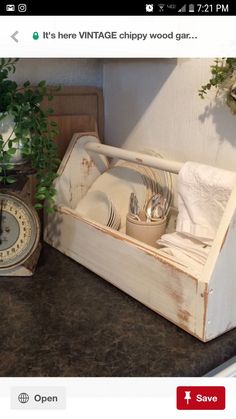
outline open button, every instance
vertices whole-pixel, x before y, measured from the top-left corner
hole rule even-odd
[[[11,408],[14,409],[66,409],[66,393],[64,387],[16,387],[11,389]]]

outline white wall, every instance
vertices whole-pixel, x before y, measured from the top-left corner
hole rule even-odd
[[[198,95],[198,89],[209,80],[209,66],[213,60],[203,59],[157,59],[155,60],[113,60],[105,61],[103,72],[103,81],[105,104],[105,133],[106,143],[132,149],[153,148],[158,150],[169,158],[181,161],[192,160],[206,163],[225,168],[236,170],[236,116],[232,115],[226,105],[217,104],[209,99],[201,100]]]
[[[17,64],[16,81],[21,83],[29,79],[33,84],[43,79],[50,84],[73,85],[86,85],[103,87],[105,104],[105,137],[107,143],[132,149],[155,148],[168,157],[182,161],[193,160],[212,164],[217,166],[236,170],[236,116],[232,115],[226,105],[216,105],[213,94],[213,100],[207,99],[203,102],[197,95],[199,87],[209,79],[209,66],[213,60],[203,59],[167,59],[105,60],[103,65],[102,59],[21,59]]]
[[[18,83],[22,83],[29,79],[32,83],[36,83],[42,80],[46,80],[48,84],[55,85],[61,84],[62,85],[78,85],[102,87],[102,61],[97,59],[21,59],[17,64],[17,69],[15,77]]]

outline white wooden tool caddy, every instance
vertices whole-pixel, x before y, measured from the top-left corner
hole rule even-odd
[[[123,233],[81,217],[73,211],[79,200],[84,196],[91,185],[98,176],[107,169],[107,160],[103,155],[127,160],[175,173],[180,170],[181,163],[166,160],[101,144],[95,132],[74,134],[59,169],[59,176],[55,184],[57,191],[57,203],[56,212],[47,216],[45,222],[45,241],[66,255],[72,258],[153,310],[204,342],[208,341],[236,326],[236,306],[235,302],[236,286],[236,187],[233,191],[226,208],[206,264],[200,277],[190,270],[170,259],[159,254],[158,250],[132,238]]]

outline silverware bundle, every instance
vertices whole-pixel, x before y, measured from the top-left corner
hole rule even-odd
[[[139,206],[138,199],[135,193],[131,193],[130,197],[129,208],[129,213],[133,215],[138,217],[140,212],[140,208]]]
[[[152,195],[145,205],[143,209],[140,208],[137,197],[135,193],[131,193],[130,197],[129,208],[129,215],[133,218],[142,221],[148,222],[157,221],[158,219],[163,218],[167,215],[168,209],[167,200],[159,193]]]

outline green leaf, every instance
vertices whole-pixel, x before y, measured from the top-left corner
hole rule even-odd
[[[6,181],[8,184],[12,184],[16,182],[18,180],[13,176],[6,176]]]
[[[37,194],[41,194],[47,192],[47,188],[44,186],[42,186],[37,189]]]
[[[43,80],[38,83],[38,87],[45,87],[46,85],[46,81]]]
[[[51,126],[53,127],[57,127],[57,122],[56,122],[52,120],[50,123]]]
[[[10,171],[11,170],[15,167],[14,166],[12,163],[8,163],[6,166],[6,170]]]
[[[50,207],[48,206],[46,207],[45,208],[45,209],[48,214],[53,213],[54,213],[55,210],[54,207]]]
[[[17,150],[18,149],[11,147],[13,148],[9,148],[7,152],[10,156],[16,155],[15,154]]]
[[[26,88],[30,86],[30,81],[26,81],[23,85],[25,89]]]
[[[40,194],[36,193],[36,198],[39,200],[45,200],[46,199],[46,195],[44,194]]]
[[[55,121],[48,121],[48,115],[53,113],[53,109],[44,110],[40,105],[45,97],[49,100],[53,100],[53,93],[60,90],[60,87],[48,88],[46,81],[40,81],[36,87],[32,86],[30,81],[25,81],[21,87],[9,77],[16,69],[17,58],[3,58],[0,62],[0,121],[4,118],[6,114],[11,114],[15,121],[14,134],[7,141],[7,145],[0,134],[0,165],[2,182],[7,183],[13,183],[17,179],[8,172],[14,168],[11,162],[12,157],[16,152],[19,142],[22,144],[21,149],[22,155],[30,157],[30,163],[35,170],[38,184],[36,186],[36,198],[42,201],[46,199],[49,201],[48,206],[52,209],[54,204],[50,201],[55,195],[55,189],[53,185],[53,181],[57,176],[57,169],[59,164],[57,147],[54,142],[54,138],[58,135],[58,127]],[[42,203],[38,203],[41,209]],[[4,163],[3,170],[1,167]]]
[[[43,208],[43,204],[39,203],[36,203],[34,206],[35,209],[38,210],[42,209]]]

